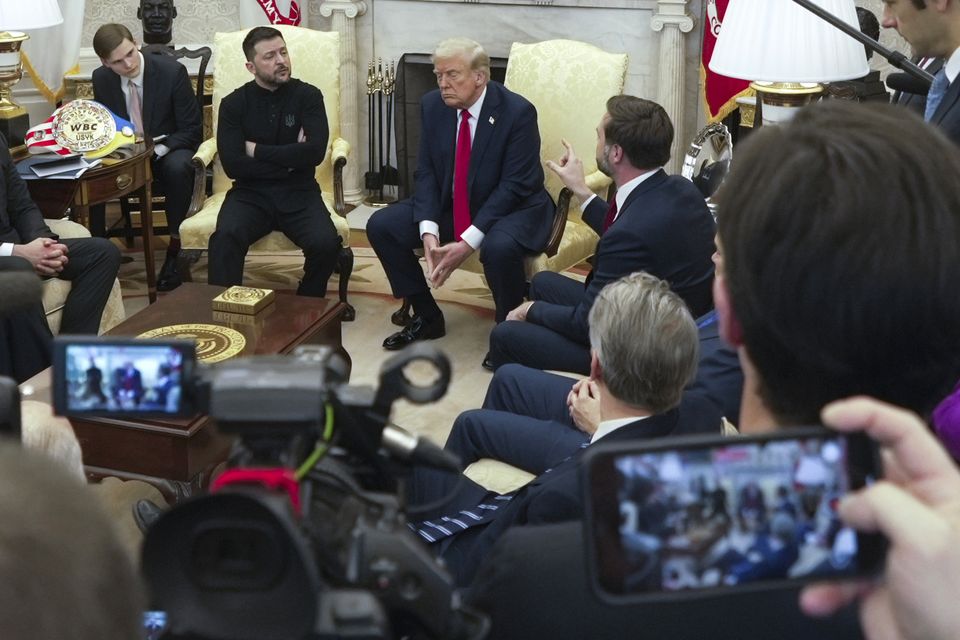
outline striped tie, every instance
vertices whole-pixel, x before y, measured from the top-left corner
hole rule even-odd
[[[455,514],[434,519],[413,523],[407,523],[409,528],[429,543],[435,543],[474,527],[484,525],[494,520],[501,506],[505,506],[518,492],[501,495],[490,492],[479,505],[470,509],[461,510]],[[546,474],[574,457],[590,444],[589,440],[580,445],[580,450],[566,457],[559,463],[544,472]]]

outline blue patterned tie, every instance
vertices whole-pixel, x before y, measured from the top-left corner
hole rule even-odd
[[[950,82],[947,78],[944,65],[936,74],[927,95],[924,117],[925,121],[930,122],[948,90]]]
[[[461,510],[457,513],[432,520],[408,523],[409,528],[429,543],[435,543],[457,534],[468,529],[489,523],[496,517],[498,509],[507,504],[518,492],[512,492],[507,494],[499,495],[491,493],[478,505],[474,508]],[[546,470],[544,474],[550,473],[555,468],[572,459],[590,444],[589,440],[580,445],[580,450],[568,456],[554,466]]]

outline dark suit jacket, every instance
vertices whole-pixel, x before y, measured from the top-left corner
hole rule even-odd
[[[926,93],[922,94],[917,94],[906,92],[898,91],[891,97],[891,102],[909,108],[917,113],[922,117],[924,116],[926,104]],[[936,74],[943,67],[943,59],[937,57],[924,69],[932,75]],[[917,63],[919,59],[914,59],[913,62]]]
[[[202,115],[185,67],[174,59],[158,54],[144,54],[143,97],[142,104],[144,133],[152,138],[162,135],[168,136],[161,142],[172,151],[179,149],[196,150],[202,139]],[[120,76],[105,66],[94,70],[92,77],[95,99],[123,118],[130,119],[121,85]]]
[[[736,349],[730,346],[720,338],[717,319],[713,315],[713,320],[708,322],[706,317],[698,318],[699,336],[699,356],[697,372],[695,378],[684,390],[684,400],[695,397],[712,403],[721,415],[734,424],[738,423],[743,385],[743,375]],[[695,433],[681,425],[680,433]]]
[[[4,300],[0,299],[0,375],[7,375],[21,381],[50,365],[51,334],[45,320],[42,305],[38,303],[27,309],[11,315],[4,314]],[[42,214],[31,199],[25,182],[21,179],[11,158],[5,139],[0,134],[0,168],[4,178],[0,181],[0,243],[26,244],[40,237],[58,238],[46,224]],[[29,266],[29,270],[34,271],[27,261],[22,261]]]
[[[527,321],[541,325],[582,344],[588,344],[588,314],[599,291],[609,283],[633,272],[644,271],[668,282],[673,290],[685,300],[695,317],[712,308],[711,286],[713,275],[712,255],[715,230],[713,219],[698,189],[688,180],[679,176],[668,176],[661,170],[645,180],[631,192],[613,225],[604,233],[602,227],[608,206],[601,198],[594,198],[584,212],[583,219],[601,236],[594,257],[593,270],[579,302],[575,306],[559,305],[537,300],[528,311]]]
[[[32,200],[25,182],[19,175],[9,152],[5,138],[0,134],[0,168],[3,174],[3,179],[0,183],[0,243],[26,244],[39,237],[58,238],[47,225],[40,211]]]
[[[582,522],[571,522],[532,527],[518,527],[507,532],[487,554],[466,597],[466,603],[488,614],[492,627],[489,637],[501,640],[527,640],[532,638],[569,639],[617,639],[627,637],[643,640],[702,640],[776,639],[781,640],[836,640],[862,637],[855,609],[849,606],[836,616],[819,620],[806,617],[798,608],[799,595],[797,588],[647,604],[613,605],[601,600],[591,588],[586,567]]]
[[[954,142],[960,145],[960,76],[951,83],[947,92],[930,121],[930,123],[936,126]]]
[[[582,450],[531,481],[515,493],[513,497],[489,524],[458,534],[444,551],[443,556],[459,584],[468,584],[484,556],[509,527],[580,519],[583,511],[579,475]],[[711,407],[702,414],[693,403],[684,406],[682,418],[680,410],[674,409],[619,428],[601,439],[605,443],[644,439],[668,435],[676,430],[681,421],[715,420],[715,410]],[[475,490],[464,490],[461,499],[455,499],[443,508],[443,513],[456,513],[461,509],[471,509],[479,504]]]
[[[545,245],[549,235],[553,204],[544,187],[544,175],[540,160],[540,140],[535,107],[525,99],[495,82],[489,82],[474,136],[468,179],[472,224],[486,234],[496,225],[530,251],[540,251]],[[415,222],[430,220],[447,229],[452,229],[452,191],[458,111],[445,105],[438,89],[427,94],[421,101],[422,134],[419,147],[413,199]]]

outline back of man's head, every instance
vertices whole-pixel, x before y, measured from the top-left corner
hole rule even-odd
[[[658,414],[678,405],[683,389],[692,378],[696,370],[698,357],[698,333],[696,325],[682,299],[670,290],[668,284],[644,272],[638,272],[624,277],[604,287],[594,302],[589,315],[590,339],[591,347],[600,363],[603,381],[609,393],[623,402]]]
[[[109,521],[89,488],[44,456],[23,449],[11,443],[0,443],[0,615],[0,638],[7,640],[35,640],[41,638],[71,638],[77,640],[129,640],[142,634],[142,589],[136,574]]]
[[[830,400],[865,393],[925,414],[947,393],[960,375],[960,297],[957,290],[960,241],[960,156],[952,142],[911,114],[895,107],[837,101],[804,109],[790,124],[759,129],[741,148],[722,191],[718,219],[719,248],[723,256],[723,273],[718,273],[718,289],[728,298],[733,317],[726,324],[728,337],[743,344],[756,370],[763,402],[780,424],[817,421],[821,407]]]
[[[604,124],[605,144],[619,144],[633,167],[637,169],[652,169],[665,165],[669,160],[674,134],[674,130],[671,120],[662,106],[655,102],[629,95],[617,95],[608,99],[606,106],[609,117]]]

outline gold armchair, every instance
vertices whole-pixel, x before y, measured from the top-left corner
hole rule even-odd
[[[327,155],[317,169],[316,176],[341,242],[337,265],[339,276],[339,299],[349,307],[343,320],[353,320],[356,312],[347,301],[347,288],[354,258],[349,243],[350,230],[345,217],[342,172],[350,151],[350,144],[340,137],[340,88],[339,79],[340,57],[339,34],[281,25],[277,27],[282,33],[290,53],[295,77],[318,87],[323,94],[330,134]],[[219,211],[232,182],[226,175],[216,154],[216,132],[221,99],[253,77],[246,69],[241,44],[248,30],[225,33],[216,33],[214,37],[215,60],[213,98],[213,137],[203,142],[194,157],[196,173],[192,203],[187,218],[180,226],[181,242],[185,254],[193,263],[208,246],[209,237],[215,230]],[[297,250],[296,245],[276,230],[253,244],[249,251],[266,253]],[[213,169],[212,194],[206,198],[206,171],[211,165]]]
[[[523,96],[536,107],[541,140],[541,163],[558,158],[562,152],[561,138],[568,140],[582,159],[588,186],[599,195],[611,185],[611,180],[597,168],[595,155],[596,141],[595,127],[605,113],[607,99],[622,92],[628,61],[628,55],[609,53],[587,43],[559,39],[530,44],[514,43],[510,51],[504,84],[509,89]],[[528,281],[538,272],[547,270],[559,272],[579,264],[593,255],[599,237],[582,219],[578,205],[571,207],[572,193],[565,188],[558,177],[544,165],[545,187],[557,204],[549,241],[543,253],[527,258],[525,268]],[[478,254],[474,252],[461,267],[476,273],[484,273]],[[393,322],[402,326],[410,315],[405,301],[403,307],[391,316]]]

